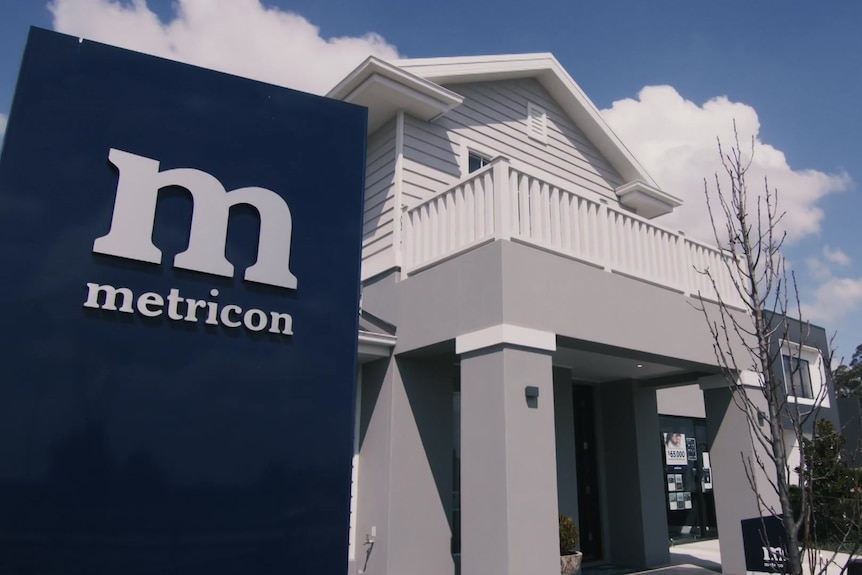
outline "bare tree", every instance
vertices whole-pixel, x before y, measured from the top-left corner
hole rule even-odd
[[[800,461],[805,461],[805,429],[810,429],[828,392],[826,384],[813,391],[801,368],[800,355],[809,333],[809,327],[802,317],[795,276],[788,272],[782,249],[785,238],[782,223],[784,213],[779,209],[778,192],[764,179],[762,193],[751,193],[746,179],[754,152],[753,138],[749,155],[742,152],[734,122],[734,144],[729,151],[717,143],[724,174],[716,174],[713,187],[704,180],[704,189],[716,243],[725,251],[724,269],[699,269],[710,281],[713,293],[699,293],[700,305],[711,334],[716,359],[732,391],[735,404],[746,415],[753,454],[742,458],[745,471],[759,505],[761,518],[772,515],[782,521],[786,546],[785,571],[794,575],[802,575],[811,513],[811,482],[804,465],[799,468],[792,464],[789,450],[798,445]],[[729,297],[718,290],[720,279],[729,277],[735,292]],[[755,381],[740,385],[740,376],[746,372],[757,374]],[[793,445],[787,445],[786,432],[792,432]],[[811,401],[799,402],[796,397],[811,397]]]

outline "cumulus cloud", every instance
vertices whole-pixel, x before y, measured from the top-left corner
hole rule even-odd
[[[802,308],[803,316],[814,321],[830,322],[838,320],[859,308],[862,303],[862,278],[830,277],[820,284],[814,294],[814,298],[812,303],[803,304]]]
[[[805,260],[806,266],[809,273],[814,279],[820,282],[824,282],[832,279],[833,275],[828,263],[821,259],[814,257],[810,257]]]
[[[823,249],[823,254],[826,260],[834,264],[841,266],[847,266],[852,262],[849,256],[839,248],[833,248],[826,244]]]
[[[398,51],[377,34],[369,33],[359,37],[324,38],[317,27],[298,14],[265,6],[258,0],[176,0],[172,17],[164,23],[148,6],[146,0],[53,0],[47,5],[53,16],[53,26],[58,31],[134,50],[314,93],[324,93],[370,54],[385,59],[398,59]]]
[[[845,267],[851,265],[851,258],[839,248],[833,248],[828,245],[824,245],[822,251],[822,257],[810,257],[805,260],[806,266],[810,275],[819,282],[824,282],[834,278],[833,266]]]
[[[717,147],[717,137],[728,150],[733,142],[733,122],[736,122],[743,152],[751,152],[751,138],[754,138],[753,161],[747,177],[751,194],[763,193],[764,177],[768,177],[769,187],[779,189],[780,210],[786,212],[783,223],[790,242],[818,232],[824,215],[818,202],[827,194],[848,189],[852,183],[845,173],[831,174],[814,170],[794,169],[788,163],[784,153],[759,139],[760,123],[755,109],[743,103],[733,102],[726,97],[716,97],[701,105],[684,98],[671,86],[647,86],[641,90],[636,99],[626,99],[614,102],[610,108],[602,111],[603,117],[663,190],[682,198],[684,205],[658,221],[665,225],[686,231],[691,236],[708,241],[714,240],[704,198],[704,177],[713,191],[716,173],[723,174]]]
[[[808,272],[819,283],[813,293],[813,298],[802,306],[803,315],[813,321],[832,322],[840,319],[862,306],[862,278],[840,277],[835,274],[835,267],[847,267],[852,263],[851,258],[841,250],[825,245],[822,250],[822,257],[809,257],[805,261]]]

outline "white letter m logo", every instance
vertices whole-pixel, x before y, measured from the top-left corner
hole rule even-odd
[[[289,270],[292,224],[291,212],[284,199],[270,190],[258,187],[247,187],[227,191],[215,177],[200,170],[183,168],[159,172],[159,161],[110,148],[109,160],[120,171],[110,232],[94,241],[93,252],[157,264],[161,263],[162,253],[152,242],[154,221],[159,189],[179,185],[192,195],[193,211],[188,248],[174,257],[174,267],[227,277],[233,277],[235,267],[224,257],[230,207],[240,204],[248,204],[256,209],[260,218],[257,262],[245,271],[245,280],[292,289],[297,288],[297,279]]]

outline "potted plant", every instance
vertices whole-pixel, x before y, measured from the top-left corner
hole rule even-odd
[[[561,514],[559,516],[559,540],[561,575],[574,575],[580,572],[582,557],[582,553],[575,550],[579,543],[579,533],[578,528],[573,521],[571,517]]]

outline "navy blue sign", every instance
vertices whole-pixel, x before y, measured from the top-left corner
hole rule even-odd
[[[784,527],[782,521],[782,516],[766,516],[742,520],[741,524],[747,572],[782,573],[786,573],[786,549]]]
[[[366,114],[363,108],[36,29],[28,42],[0,159],[0,316],[3,332],[0,372],[0,572],[40,574],[343,574],[346,569]]]

